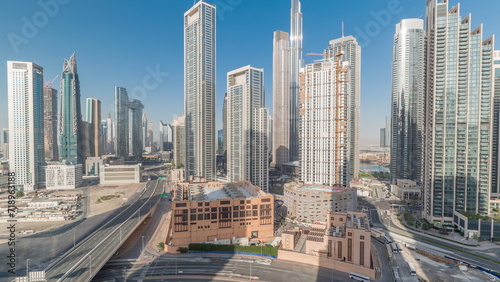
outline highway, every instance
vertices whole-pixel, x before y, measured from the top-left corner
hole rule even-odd
[[[389,217],[385,217],[385,221],[383,223],[380,218],[376,208],[370,202],[370,217],[374,227],[379,227],[402,236],[413,239],[420,242],[442,249],[448,250],[454,253],[453,257],[460,258],[471,263],[481,266],[488,269],[496,270],[500,269],[500,261],[496,258],[487,255],[483,253],[479,254],[482,256],[492,258],[489,260],[468,254],[463,252],[460,247],[450,246],[445,245],[445,243],[439,243],[440,241],[431,239],[421,235],[414,231],[410,230],[405,230],[400,228],[393,223]],[[465,248],[465,251],[472,252],[478,252],[473,249],[469,249]]]
[[[45,269],[47,281],[81,281],[90,280],[99,270],[113,254],[122,243],[143,219],[153,206],[157,204],[163,189],[164,182],[160,180],[149,181],[146,186],[142,190],[138,200],[132,204],[98,230],[67,253],[59,258],[54,264],[50,265]]]
[[[182,255],[178,255],[175,257],[162,257],[150,263],[116,262],[108,262],[99,274],[93,281],[115,280],[116,281],[162,281],[222,281],[223,278],[233,281],[247,281],[251,279],[261,281],[292,282],[315,281],[349,281],[348,273],[345,273],[329,269],[294,263],[283,261],[257,258],[209,255],[204,256]]]

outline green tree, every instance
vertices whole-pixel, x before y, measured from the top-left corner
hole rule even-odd
[[[16,197],[19,197],[17,198],[22,197],[25,195],[23,191],[17,191],[16,193]]]
[[[184,254],[188,252],[190,250],[187,248],[183,247],[179,247],[177,250],[177,252]]]
[[[157,248],[160,250],[164,250],[165,246],[164,242],[160,242],[157,244]]]

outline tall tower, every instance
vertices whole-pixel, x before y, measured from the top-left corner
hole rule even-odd
[[[128,97],[127,90],[122,87],[115,87],[115,97],[114,101],[115,113],[114,126],[115,148],[115,154],[120,157],[127,157],[129,154],[129,116]]]
[[[274,123],[273,132],[273,144],[272,148],[273,162],[277,165],[290,162],[290,142],[291,138],[290,131],[290,123],[291,119],[290,112],[291,108],[290,83],[290,43],[288,33],[281,31],[275,31],[273,45],[273,118]]]
[[[8,98],[8,119],[10,139],[9,146],[9,156],[10,172],[15,173],[15,184],[16,190],[22,190],[26,192],[35,190],[39,187],[39,183],[44,179],[42,168],[44,164],[44,148],[43,111],[44,107],[43,98],[43,68],[31,62],[7,61],[7,68]]]
[[[174,155],[173,160],[174,158],[174,165],[177,165],[182,164],[182,166],[185,166],[185,120],[184,116],[180,117],[179,117],[173,121],[173,145]]]
[[[421,175],[423,120],[423,104],[425,85],[424,77],[425,73],[425,36],[422,19],[405,19],[396,25],[396,32],[394,36],[392,71],[392,95],[390,140],[386,139],[386,143],[391,149],[391,177],[394,184],[397,179],[409,179],[421,183]]]
[[[57,117],[57,90],[53,88],[50,82],[44,88],[43,100],[44,102],[44,144],[45,156],[46,160],[54,161],[58,161],[59,159],[58,145],[57,136],[58,136],[57,129],[58,118]]]
[[[500,198],[500,132],[500,51],[494,51],[494,109],[493,132],[493,139],[492,162],[492,185],[491,198]]]
[[[142,129],[141,127],[142,133],[142,141],[144,148],[147,147],[148,147],[149,140],[148,139],[148,119],[147,114],[145,111],[142,116]]]
[[[246,66],[227,73],[227,114],[228,121],[227,169],[228,180],[232,182],[248,180],[253,184],[260,187],[266,192],[268,189],[268,120],[268,109],[263,109],[265,104],[264,91],[264,77],[263,69],[258,69],[250,66]]]
[[[60,160],[62,163],[74,165],[78,164],[82,164],[83,159],[82,148],[82,120],[80,94],[80,90],[79,77],[77,72],[76,53],[73,53],[69,60],[64,59],[61,81],[61,105],[59,129]]]
[[[348,78],[347,86],[349,106],[349,113],[348,126],[349,130],[348,134],[349,138],[349,155],[350,177],[351,179],[355,179],[359,178],[359,134],[360,112],[361,66],[361,48],[354,36],[344,36],[338,39],[331,40],[329,46],[324,52],[330,56],[334,56],[335,54],[342,53],[340,60],[346,62],[348,70]]]
[[[102,135],[101,112],[101,101],[97,99],[93,98],[86,98],[86,121],[89,125],[90,135],[89,133],[90,156],[96,157],[100,157],[102,154]]]
[[[216,44],[216,7],[200,0],[184,14],[184,59],[185,65],[184,69],[185,113],[186,147],[186,176],[202,176],[209,180],[215,180],[216,160],[215,150],[216,146],[215,137],[215,88],[216,54],[215,50]]]
[[[107,152],[108,154],[112,154],[115,153],[115,145],[114,147],[115,141],[114,124],[112,119],[111,116],[110,112],[108,112],[108,116],[106,120],[107,128],[107,135],[106,133],[107,138],[106,143],[107,141]]]
[[[129,144],[129,156],[136,158],[142,157],[143,149],[143,145],[142,116],[143,116],[142,112],[144,108],[143,104],[138,100],[134,99],[128,102],[129,112],[128,110],[129,118],[128,128]]]
[[[424,203],[424,216],[431,222],[452,223],[454,211],[464,211],[488,215],[490,207],[492,134],[493,112],[493,61],[494,39],[493,35],[484,41],[482,25],[472,29],[470,15],[462,19],[460,15],[460,4],[450,9],[447,1],[427,0],[426,21],[426,82],[424,122],[424,167],[423,171]]]
[[[290,160],[295,161],[299,159],[299,117],[298,110],[300,106],[299,101],[299,78],[300,68],[303,67],[302,50],[302,41],[303,37],[302,32],[302,21],[301,4],[300,0],[291,0],[291,21],[290,44],[290,142]]]
[[[300,113],[301,117],[300,150],[301,179],[304,183],[346,187],[350,187],[349,150],[351,142],[349,133],[351,124],[349,120],[349,97],[348,78],[350,74],[348,61],[342,61],[342,48],[339,48],[337,55],[326,59],[322,62],[307,64],[301,76],[301,94],[300,98],[301,106]]]

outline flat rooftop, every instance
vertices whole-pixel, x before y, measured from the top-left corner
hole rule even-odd
[[[244,182],[228,183],[217,183],[220,185],[207,185],[207,183],[192,183],[187,186],[187,189],[177,185],[177,190],[174,197],[174,200],[179,201],[185,200],[194,201],[212,201],[220,199],[244,199],[261,197],[267,195],[261,189],[248,182],[242,181]]]
[[[299,191],[317,193],[323,193],[328,192],[332,193],[344,191],[349,190],[351,190],[351,188],[347,188],[332,186],[316,184],[291,183],[287,183],[289,184],[285,184],[290,188]]]

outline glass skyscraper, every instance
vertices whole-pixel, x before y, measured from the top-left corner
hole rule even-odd
[[[10,139],[9,146],[9,158],[10,172],[15,173],[15,184],[16,190],[22,190],[26,192],[36,190],[44,178],[42,167],[45,165],[44,154],[44,145],[43,112],[44,107],[43,98],[43,68],[31,62],[27,62],[7,61],[8,112],[8,119]]]
[[[460,4],[450,9],[447,1],[428,0],[426,15],[426,67],[427,71],[426,80],[424,123],[424,166],[423,171],[424,183],[424,215],[429,221],[451,224],[454,211],[465,211],[489,215],[489,206],[491,182],[491,170],[493,107],[493,57],[494,43],[493,36],[483,40],[483,30],[482,25],[472,28],[470,15],[464,18],[460,17]]]
[[[392,71],[391,127],[384,130],[391,132],[389,139],[385,139],[386,145],[391,147],[391,177],[394,184],[397,179],[408,179],[421,183],[422,136],[423,132],[423,102],[425,87],[424,77],[425,73],[425,55],[423,19],[405,19],[396,25],[396,32],[394,36]]]
[[[216,41],[216,7],[203,1],[199,1],[184,14],[184,64],[185,117],[186,143],[186,176],[201,176],[209,180],[215,180],[216,174],[215,109],[215,101]]]
[[[82,164],[83,159],[82,144],[82,120],[80,94],[80,90],[79,77],[77,71],[76,55],[74,52],[68,60],[64,59],[61,81],[61,106],[59,128],[59,146],[60,161],[65,164],[72,164],[70,165]]]
[[[299,100],[299,92],[300,84],[299,80],[300,70],[304,65],[302,57],[302,49],[303,33],[302,28],[303,24],[302,21],[301,4],[300,0],[291,0],[291,9],[290,36],[289,40],[290,44],[289,52],[290,56],[289,66],[290,76],[290,127],[289,132],[290,136],[289,145],[289,153],[290,161],[297,161],[299,158],[299,113],[298,113],[300,105]],[[282,94],[287,94],[287,92]]]

